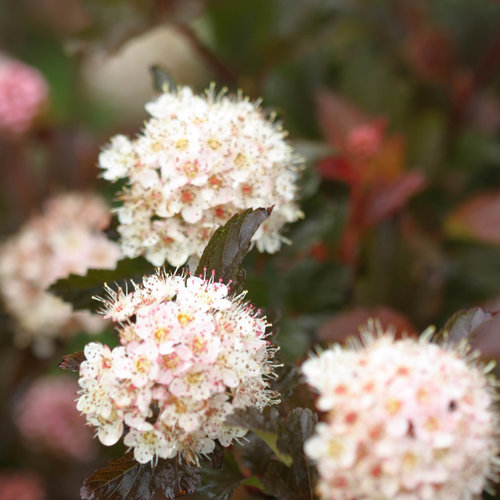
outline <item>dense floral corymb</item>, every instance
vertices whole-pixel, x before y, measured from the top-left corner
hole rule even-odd
[[[167,261],[174,266],[183,265],[191,256],[191,263],[196,262],[216,228],[224,224],[233,215],[246,209],[274,206],[273,213],[255,234],[254,239],[259,251],[276,252],[285,238],[279,233],[285,223],[296,221],[302,214],[296,204],[296,185],[300,161],[284,138],[286,134],[278,123],[266,119],[259,106],[242,97],[232,98],[222,94],[216,95],[212,86],[204,96],[194,95],[190,88],[183,87],[174,92],[166,92],[145,106],[151,117],[140,136],[133,140],[121,135],[115,136],[99,158],[104,178],[110,181],[126,178],[128,185],[119,197],[123,203],[117,210],[123,252],[131,258],[142,254],[155,265],[163,265]]]
[[[122,255],[118,245],[108,240],[101,231],[108,226],[110,218],[109,209],[101,199],[93,195],[78,193],[68,193],[48,200],[43,213],[32,218],[0,248],[0,294],[7,310],[15,321],[17,329],[15,341],[21,348],[32,342],[35,350],[40,356],[51,352],[54,339],[81,330],[93,332],[101,330],[104,325],[102,318],[84,311],[72,312],[72,306],[44,290],[52,283],[71,274],[85,274],[89,268],[113,269]]]
[[[43,76],[35,69],[0,53],[0,133],[11,135],[18,135],[24,133],[29,127],[47,98],[48,92],[48,86]]]
[[[465,344],[442,346],[429,342],[429,335],[424,334],[421,338],[396,340],[391,334],[366,332],[362,343],[349,350],[337,345],[306,361],[302,368],[307,381],[319,394],[317,408],[327,413],[324,422],[318,424],[315,434],[305,443],[306,454],[315,461],[320,475],[318,493],[322,498],[339,500],[385,498],[395,499],[470,500],[478,498],[498,468],[497,455],[500,450],[498,439],[498,418],[493,406],[495,398],[495,381],[487,375],[488,367],[481,367]]]
[[[63,459],[70,458],[80,461],[87,461],[93,458],[96,452],[95,442],[89,429],[83,425],[84,421],[82,417],[75,408],[74,402],[77,396],[78,387],[75,380],[67,377],[48,376],[39,379],[34,382],[15,406],[14,420],[24,440],[33,448],[47,451],[56,456]]]
[[[266,339],[266,329],[271,325],[240,296],[229,298],[227,286],[214,280],[166,274],[159,270],[156,275],[148,276],[131,292],[108,290],[109,298],[103,299],[105,316],[117,323],[121,345],[112,349],[98,343],[87,344],[84,352],[86,359],[81,365],[79,383],[82,389],[77,407],[97,429],[99,440],[107,446],[116,443],[127,428],[124,444],[134,448],[135,459],[142,464],[158,458],[183,456],[187,461],[197,463],[199,455],[205,455],[214,450],[216,439],[223,446],[229,446],[233,439],[242,437],[247,430],[225,425],[224,420],[234,409],[255,406],[260,408],[277,402],[278,395],[269,388],[269,378],[273,376],[273,355],[275,350]]]

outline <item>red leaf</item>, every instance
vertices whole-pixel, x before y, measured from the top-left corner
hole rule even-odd
[[[320,328],[317,334],[319,340],[331,342],[340,342],[352,335],[358,335],[360,327],[366,324],[369,319],[374,319],[379,320],[383,328],[394,327],[397,337],[405,333],[409,335],[416,335],[417,331],[409,319],[403,314],[384,306],[378,306],[373,308],[356,308],[348,312],[341,313],[334,316],[325,322]]]
[[[500,244],[500,193],[481,193],[467,200],[461,204],[449,215],[445,224],[445,228],[448,235],[462,239],[475,239],[487,243]]]
[[[363,179],[364,183],[370,186],[380,183],[387,183],[395,179],[403,173],[406,167],[406,142],[403,136],[399,135],[394,135],[385,139],[381,144],[377,152],[363,171]]]
[[[347,145],[347,137],[350,131],[355,128],[363,125],[370,124],[373,120],[358,109],[346,100],[332,92],[324,89],[317,93],[316,98],[316,109],[320,125],[327,140],[331,144],[337,149],[344,153]]]
[[[368,196],[365,203],[363,221],[366,226],[374,225],[398,212],[408,201],[414,195],[423,189],[425,182],[424,175],[418,171],[415,170],[402,174],[393,181],[386,184],[382,184],[374,187]]]
[[[352,165],[352,164],[342,157],[329,157],[320,161],[318,165],[318,171],[320,176],[325,179],[331,180],[335,180],[351,184],[359,183],[360,178],[359,174]]]

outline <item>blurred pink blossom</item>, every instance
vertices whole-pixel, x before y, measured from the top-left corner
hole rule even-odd
[[[88,269],[113,269],[122,255],[118,244],[109,240],[101,231],[108,225],[111,215],[103,199],[89,193],[69,192],[48,200],[44,207],[43,213],[32,217],[12,236],[0,246],[0,295],[3,300],[5,308],[14,320],[16,327],[15,343],[19,347],[25,347],[31,344],[36,355],[43,357],[52,354],[55,338],[64,338],[78,331],[101,332],[105,325],[101,318],[86,311],[73,311],[71,305],[45,291],[52,283],[71,274],[85,274]]]
[[[78,386],[74,380],[64,377],[49,376],[35,381],[15,406],[15,421],[23,438],[33,447],[47,450],[55,455],[63,458],[70,457],[83,461],[87,461],[93,458],[96,452],[96,448],[89,428],[85,426],[85,420],[75,408],[74,401],[77,396]]]
[[[25,471],[21,472],[15,471],[4,471],[0,473],[0,499],[5,500],[46,500],[46,496],[43,485],[39,477],[32,472]]]
[[[0,55],[0,133],[12,135],[20,135],[27,131],[48,96],[48,86],[46,81],[39,71],[16,60]]]

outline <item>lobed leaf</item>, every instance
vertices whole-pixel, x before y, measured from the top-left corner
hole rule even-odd
[[[245,272],[241,265],[244,258],[250,249],[252,237],[260,226],[270,215],[273,207],[267,208],[249,209],[232,217],[225,225],[217,229],[202,254],[196,273],[198,275],[203,274],[206,270],[215,272],[215,278],[227,283],[232,280],[232,289],[236,294],[243,289],[245,278]]]
[[[262,412],[255,407],[249,407],[247,408],[237,409],[226,418],[225,422],[229,425],[243,427],[253,431],[257,431],[275,433],[279,432],[281,426],[279,413],[277,409],[273,407],[266,407]]]
[[[48,291],[56,295],[65,301],[71,303],[74,309],[88,309],[96,312],[99,308],[99,302],[93,299],[94,296],[103,294],[103,283],[114,283],[118,286],[124,286],[130,280],[135,280],[140,281],[145,274],[154,273],[154,267],[143,258],[131,259],[127,258],[119,261],[115,269],[111,270],[106,270],[90,269],[85,276],[77,275],[72,274],[66,278],[59,279],[49,287]]]
[[[308,498],[312,499],[314,497],[303,497],[298,489],[292,469],[279,462],[271,462],[261,479],[263,485],[266,493],[274,496],[280,499],[293,500],[304,500]]]
[[[229,500],[234,490],[246,479],[241,473],[237,463],[232,454],[226,453],[221,469],[215,469],[207,467],[202,467],[202,483],[197,491],[204,494],[209,500]]]
[[[98,470],[85,480],[80,492],[81,500],[152,500],[157,492],[162,492],[168,500],[172,500],[177,497],[194,493],[200,483],[200,470],[196,467],[181,463],[176,458],[167,460],[160,459],[156,465],[146,464],[141,464],[134,460],[132,452],[128,452],[122,457],[110,461],[107,467]]]
[[[236,411],[226,419],[226,424],[244,426],[256,433],[268,446],[280,461],[270,460],[268,452],[261,454],[254,452],[260,449],[255,442],[251,443],[252,452],[245,453],[244,459],[254,474],[259,474],[266,493],[290,500],[310,500],[314,498],[313,489],[315,470],[309,464],[303,450],[305,440],[312,434],[317,421],[316,415],[309,409],[295,408],[289,415],[286,421],[282,420],[277,409],[269,407],[261,412],[255,408],[241,409]]]

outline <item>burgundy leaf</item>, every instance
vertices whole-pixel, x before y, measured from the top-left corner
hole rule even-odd
[[[347,144],[347,136],[352,129],[370,123],[372,120],[353,105],[341,97],[330,91],[323,89],[316,94],[316,109],[320,125],[328,142],[341,152],[345,151]]]
[[[182,463],[175,459],[165,460],[161,458],[154,467],[150,463],[141,464],[134,460],[132,452],[128,452],[122,457],[110,461],[107,467],[98,470],[85,480],[80,492],[82,500],[152,500],[157,492],[161,491],[169,500],[177,497],[194,493],[201,481],[199,468]]]
[[[411,335],[416,335],[417,331],[409,319],[403,314],[384,306],[379,306],[370,309],[360,307],[348,312],[341,313],[334,316],[325,322],[320,328],[317,335],[320,340],[331,342],[340,342],[352,335],[357,335],[361,326],[365,325],[369,319],[379,320],[383,328],[393,327],[395,330],[396,335],[399,336],[404,333]]]
[[[245,272],[241,265],[244,258],[250,249],[252,237],[261,225],[271,214],[273,206],[268,208],[248,209],[241,213],[234,216],[223,226],[216,230],[202,254],[196,273],[198,275],[203,274],[206,270],[215,272],[215,279],[221,279],[226,283],[232,281],[232,291],[238,293],[244,288]]]
[[[424,176],[421,172],[413,170],[409,172],[402,174],[393,181],[376,186],[372,189],[366,200],[363,220],[366,226],[370,226],[374,225],[398,212],[408,201],[411,197],[423,189],[425,182]]]
[[[466,239],[475,239],[487,243],[500,244],[500,193],[482,193],[468,199],[457,207],[449,216],[446,223],[446,229],[448,234],[454,237]]]
[[[318,172],[321,177],[325,179],[339,181],[351,184],[357,184],[360,180],[360,176],[357,170],[353,168],[352,164],[342,157],[329,157],[320,161],[318,165]]]

